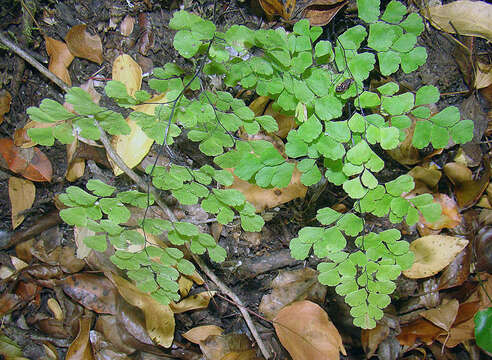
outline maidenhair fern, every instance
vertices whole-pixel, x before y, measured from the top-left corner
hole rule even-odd
[[[359,16],[368,26],[358,25],[348,29],[333,42],[321,40],[322,28],[310,26],[307,20],[298,21],[290,34],[282,28],[271,30],[253,30],[237,24],[222,32],[211,22],[184,11],[176,12],[168,26],[176,31],[173,44],[178,53],[194,66],[190,73],[172,62],[156,69],[148,86],[159,93],[166,93],[167,103],[157,106],[153,115],[133,111],[129,116],[152,139],[160,144],[171,145],[176,137],[183,136],[198,144],[201,152],[214,158],[215,167],[208,165],[195,169],[175,164],[165,167],[150,167],[146,170],[156,188],[169,192],[182,205],[198,204],[222,224],[227,224],[239,218],[244,231],[260,231],[265,223],[240,191],[223,188],[232,185],[233,177],[226,169],[233,168],[236,177],[264,188],[285,187],[289,184],[295,167],[302,173],[301,182],[307,186],[317,184],[323,176],[354,200],[353,209],[344,214],[327,207],[319,209],[316,217],[320,225],[302,228],[290,244],[292,257],[303,260],[312,253],[323,261],[318,265],[319,281],[334,288],[352,308],[355,325],[371,329],[382,316],[401,271],[412,266],[413,256],[398,230],[391,229],[376,233],[367,231],[364,219],[367,214],[388,218],[393,223],[416,224],[421,214],[429,221],[437,221],[442,210],[429,193],[408,199],[401,196],[414,188],[413,178],[406,174],[383,184],[376,175],[386,166],[376,150],[394,150],[406,137],[414,121],[412,145],[420,150],[425,147],[444,148],[452,140],[459,145],[472,139],[473,122],[461,119],[458,109],[451,106],[433,115],[427,106],[439,100],[440,93],[434,86],[423,86],[415,92],[401,92],[397,83],[389,82],[372,91],[367,90],[366,80],[376,68],[385,77],[400,69],[407,74],[426,62],[426,49],[417,45],[417,37],[424,29],[422,18],[397,1],[391,1],[381,15],[377,0],[358,0]],[[137,191],[116,192],[115,188],[91,179],[87,184],[88,192],[71,185],[59,199],[68,207],[59,213],[68,224],[89,228],[95,234],[84,239],[85,244],[97,251],[105,251],[108,243],[116,249],[110,260],[137,282],[137,286],[164,303],[179,300],[177,280],[180,274],[192,274],[194,267],[177,247],[186,244],[196,254],[208,253],[212,260],[219,262],[225,259],[226,253],[209,234],[202,233],[195,224],[151,218],[140,219],[139,225],[147,234],[166,235],[166,247],[147,242],[142,233],[125,225],[131,215],[127,205],[145,208],[153,204],[153,198]],[[49,147],[56,140],[69,144],[76,135],[98,141],[101,129],[112,135],[127,134],[131,131],[121,114],[94,104],[88,94],[80,88],[72,88],[65,97],[78,115],[74,115],[52,100],[44,99],[39,108],[29,108],[28,113],[33,120],[54,125],[46,128],[30,129],[28,133],[35,142]],[[258,116],[240,99],[233,97],[227,89],[236,85],[272,99],[274,110],[295,116],[299,128],[290,130],[285,143],[285,159],[268,140],[241,140],[234,135],[240,129],[251,135],[279,130],[275,119],[269,115]],[[152,96],[143,90],[130,97],[124,84],[110,80],[104,90],[119,106],[127,108],[148,101]],[[207,77],[223,79],[223,90],[206,89]],[[347,104],[353,104],[356,110],[346,117]],[[347,241],[354,242],[355,250],[347,250]]]

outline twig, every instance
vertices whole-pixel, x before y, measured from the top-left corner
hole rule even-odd
[[[262,354],[265,359],[270,359],[271,355],[270,353],[264,344],[249,314],[248,309],[244,305],[237,295],[222,282],[203,261],[200,257],[190,251],[191,254],[194,260],[205,274],[214,282],[221,291],[231,299],[238,307],[247,325],[250,330],[252,335],[257,343],[260,350]]]
[[[40,63],[32,56],[22,49],[17,45],[10,41],[4,34],[5,33],[0,32],[0,42],[1,42],[19,56],[38,70],[42,74],[58,86],[65,92],[68,92],[69,88],[64,82]]]
[[[265,346],[259,335],[257,330],[246,308],[238,296],[221,281],[203,261],[202,259],[190,251],[194,260],[205,274],[214,282],[219,289],[236,303],[262,354],[266,359],[270,359],[270,353]],[[96,120],[96,124],[100,132],[100,139],[105,148],[110,159],[143,190],[147,191],[149,186],[142,178],[126,165],[122,158],[115,152],[105,132]],[[68,92],[69,88],[66,84],[50,71],[43,66],[34,58],[19,47],[10,41],[0,32],[0,41],[33,66],[45,76],[61,88],[64,92]],[[179,221],[174,214],[164,202],[160,198],[155,188],[150,186],[150,191],[159,207],[161,208],[171,221],[176,222]]]

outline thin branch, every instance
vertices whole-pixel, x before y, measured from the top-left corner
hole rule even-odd
[[[262,354],[265,359],[270,359],[271,355],[269,351],[264,344],[249,314],[248,310],[243,303],[235,293],[216,276],[213,272],[203,261],[200,257],[190,251],[191,254],[194,260],[205,274],[214,282],[221,292],[228,296],[238,307],[247,325],[250,330],[253,337],[257,343],[260,350]]]
[[[66,84],[60,79],[29,54],[17,45],[10,41],[4,34],[5,33],[0,32],[0,42],[10,49],[19,56],[38,70],[42,74],[58,86],[65,92],[68,92],[69,88],[67,84]]]

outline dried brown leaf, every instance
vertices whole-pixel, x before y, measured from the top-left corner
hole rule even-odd
[[[285,20],[289,20],[295,8],[296,0],[258,0],[261,6],[267,16],[274,16],[278,15],[285,19]]]
[[[77,336],[68,349],[66,356],[66,360],[95,360],[93,353],[90,340],[90,335],[91,317],[83,317],[79,319],[79,331]]]
[[[344,6],[348,4],[348,0],[313,0],[304,8],[303,13],[303,17],[310,21],[311,26],[323,26],[328,24],[333,18]]]
[[[170,306],[172,310],[175,314],[181,313],[192,310],[198,309],[202,309],[207,308],[211,299],[216,293],[215,291],[207,291],[189,296],[185,298],[177,303],[171,303]]]
[[[311,300],[316,302],[323,303],[325,298],[327,289],[318,282],[317,277],[317,272],[310,268],[304,268],[302,269],[287,271],[281,271],[277,277],[271,283],[272,293],[263,296],[260,303],[259,310],[269,320],[273,319],[283,307],[295,301],[306,300]]]
[[[420,313],[420,315],[437,326],[441,328],[446,331],[449,331],[455,320],[458,313],[459,303],[456,299],[453,299],[448,301],[444,300],[442,304],[436,308],[427,310]]]
[[[200,326],[192,328],[182,335],[184,338],[193,343],[198,344],[203,341],[209,336],[216,335],[222,335],[223,329],[215,325],[203,325],[205,326]]]
[[[283,308],[274,319],[274,326],[277,334],[283,346],[287,349],[293,360],[328,360],[339,359],[339,352],[346,355],[340,334],[328,317],[325,311],[318,304],[305,300],[294,303]]]
[[[45,36],[45,40],[46,44],[46,49],[47,53],[50,58],[49,65],[49,70],[52,72],[69,86],[71,86],[72,82],[68,71],[68,67],[69,67],[74,58],[74,57],[64,42]]]
[[[490,20],[492,17],[492,5],[482,1],[474,1],[458,0],[445,5],[435,6],[431,7],[423,13],[431,22],[437,28],[453,34],[457,31],[459,35],[476,36],[492,41],[492,23]]]
[[[12,98],[10,93],[8,91],[4,90],[0,90],[0,125],[4,120],[4,114],[8,113],[10,110],[10,106]]]
[[[102,43],[100,37],[97,35],[92,35],[88,33],[86,29],[88,27],[84,24],[80,24],[72,27],[68,32],[65,38],[65,41],[72,55],[78,57],[86,59],[94,62],[100,64],[103,62],[102,47]]]
[[[120,31],[121,35],[125,36],[129,36],[133,31],[135,23],[135,18],[129,15],[126,15],[122,22],[120,24]]]
[[[36,189],[34,185],[31,181],[15,177],[9,177],[9,195],[12,211],[11,210],[12,228],[14,229],[18,227],[23,221],[25,217],[20,213],[25,210],[30,209],[35,199]]]

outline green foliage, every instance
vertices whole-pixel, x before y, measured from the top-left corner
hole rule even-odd
[[[487,309],[478,311],[474,317],[475,327],[475,339],[478,346],[484,350],[488,352],[492,352],[492,339],[490,335],[492,331],[492,306]]]
[[[365,225],[365,216],[387,217],[393,223],[415,224],[422,214],[429,222],[438,220],[442,210],[430,194],[405,197],[414,187],[413,178],[405,174],[383,184],[377,174],[385,167],[379,151],[396,149],[407,136],[405,130],[413,127],[411,115],[417,118],[412,139],[413,146],[420,149],[430,144],[435,148],[445,148],[451,140],[459,144],[469,141],[473,133],[473,121],[460,119],[459,110],[452,105],[433,115],[427,105],[437,103],[441,94],[434,86],[423,86],[415,92],[401,92],[398,84],[389,82],[372,91],[366,90],[367,80],[376,67],[384,77],[400,69],[406,73],[416,70],[428,58],[425,49],[416,45],[418,36],[423,30],[422,18],[397,1],[391,1],[381,15],[378,0],[358,0],[359,17],[369,26],[357,25],[348,29],[333,42],[318,40],[322,31],[304,19],[295,24],[291,34],[282,29],[255,31],[236,24],[224,32],[218,31],[213,23],[182,10],[175,13],[168,27],[177,31],[173,43],[179,54],[193,63],[193,68],[185,70],[172,62],[154,70],[154,77],[147,82],[152,90],[165,93],[169,102],[156,107],[154,114],[132,111],[129,116],[151,138],[160,144],[171,145],[178,136],[196,143],[202,153],[213,158],[213,164],[195,168],[178,165],[148,167],[146,171],[155,187],[171,195],[182,205],[197,206],[214,216],[217,222],[226,225],[238,219],[244,231],[260,231],[265,222],[240,191],[226,188],[234,182],[230,168],[238,178],[264,188],[287,188],[297,165],[303,185],[312,186],[324,178],[345,192],[355,205],[348,213],[339,213],[328,207],[319,209],[316,218],[320,225],[303,227],[289,245],[295,259],[304,259],[312,254],[323,260],[318,267],[320,283],[334,287],[350,306],[355,325],[371,329],[382,316],[401,271],[412,266],[413,255],[397,229],[369,233]],[[59,213],[65,222],[95,232],[84,240],[86,245],[97,251],[115,250],[110,259],[144,290],[163,302],[179,300],[177,280],[180,274],[190,275],[195,269],[178,248],[186,244],[196,254],[208,254],[213,261],[222,262],[227,255],[211,236],[194,224],[147,217],[139,220],[140,231],[125,224],[131,218],[130,206],[144,208],[154,204],[153,196],[135,191],[122,192],[97,180],[87,182],[87,191],[71,186],[59,198],[68,207]],[[39,108],[27,109],[33,121],[54,124],[51,128],[30,129],[29,135],[39,144],[52,145],[55,139],[68,144],[75,134],[98,141],[101,129],[112,135],[128,134],[130,129],[120,114],[96,105],[82,89],[72,88],[64,99],[73,106],[77,115],[67,112],[59,103],[44,99]],[[273,109],[285,115],[294,115],[298,128],[289,131],[282,155],[271,142],[252,136],[245,140],[236,133],[253,135],[278,131],[277,121],[269,115],[256,116],[243,100],[235,98],[225,88],[237,86],[270,98]],[[150,94],[142,90],[131,97],[121,82],[109,81],[104,92],[120,106],[128,108],[150,99]],[[203,90],[212,75],[223,80],[223,90]],[[149,240],[150,233],[167,239],[164,247]],[[348,116],[343,116],[348,107],[356,110]]]

